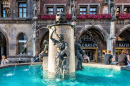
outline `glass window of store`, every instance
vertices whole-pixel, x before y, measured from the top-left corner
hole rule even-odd
[[[27,52],[26,44],[27,40],[26,36],[24,35],[26,34],[21,33],[18,37],[18,54],[26,54]]]
[[[120,7],[117,7],[116,10],[116,14],[119,14],[120,12]]]
[[[64,11],[63,7],[57,7],[57,13],[60,12],[61,9],[63,13]]]
[[[90,14],[96,14],[97,12],[97,8],[95,7],[91,7],[90,10]]]
[[[87,14],[87,8],[85,7],[80,7],[80,14]]]
[[[124,14],[126,14],[130,13],[130,7],[124,7]]]
[[[26,8],[27,10],[26,6],[27,7],[25,2],[21,2],[17,4],[19,5],[18,8],[18,12],[19,18],[25,18],[26,16]]]
[[[1,17],[5,18],[6,16],[6,12],[2,4],[1,7]]]
[[[54,10],[53,7],[48,7],[47,10],[47,14],[49,14],[53,15],[54,14]]]

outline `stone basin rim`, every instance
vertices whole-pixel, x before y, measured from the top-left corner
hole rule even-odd
[[[101,63],[83,63],[83,66],[95,67],[100,68],[102,68],[113,69],[121,71],[119,70],[125,70],[130,71],[130,67],[124,66],[110,65],[105,65]],[[0,69],[2,69],[15,66],[16,64],[16,66],[20,66],[33,65],[42,65],[42,62],[36,62],[32,63],[19,63],[7,64],[3,66],[0,66]]]
[[[28,62],[30,63],[19,63],[7,64],[3,66],[0,66],[0,69],[8,68],[9,67],[20,66],[33,65],[42,65],[42,62],[38,62],[34,63],[36,62],[32,63]]]
[[[130,71],[130,67],[124,66],[112,65],[105,65],[102,63],[83,63],[84,66],[94,67],[101,68],[114,69],[119,71],[122,70]]]

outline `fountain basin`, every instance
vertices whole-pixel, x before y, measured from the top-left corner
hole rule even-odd
[[[0,82],[0,86],[38,86],[55,85],[60,85],[75,86],[73,85],[80,86],[95,86],[93,85],[100,86],[100,85],[104,86],[106,85],[118,86],[116,85],[121,86],[123,85],[128,86],[130,82],[129,79],[130,75],[130,71],[122,70],[117,70],[110,68],[101,68],[89,66],[84,66],[84,69],[81,71],[76,71],[75,73],[76,77],[75,79],[67,78],[63,79],[55,78],[48,78],[48,72],[46,71],[40,70],[40,69],[42,65],[32,65],[29,70],[29,65],[25,65],[27,66],[22,66],[10,67],[2,69],[0,69],[0,78],[1,76]]]

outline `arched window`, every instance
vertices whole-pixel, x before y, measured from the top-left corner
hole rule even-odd
[[[19,33],[18,40],[18,54],[27,54],[27,49],[26,45],[27,39],[25,35],[26,34],[21,33],[20,35]]]

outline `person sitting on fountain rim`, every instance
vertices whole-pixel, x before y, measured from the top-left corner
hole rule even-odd
[[[111,49],[110,51],[109,49],[107,54],[105,54],[103,63],[107,65],[111,64],[112,65],[116,65],[116,62],[113,62],[113,56],[111,54]]]
[[[36,53],[35,57],[34,58],[34,62],[39,62],[38,54]]]
[[[9,62],[6,58],[5,60],[5,55],[2,55],[1,67],[2,66],[5,64]]]

